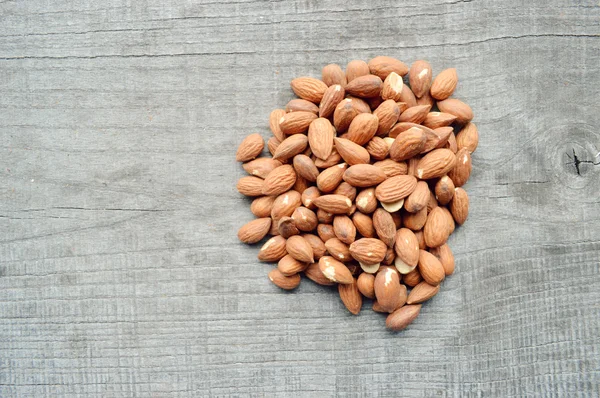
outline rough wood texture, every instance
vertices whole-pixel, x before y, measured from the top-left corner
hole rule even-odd
[[[600,381],[600,182],[600,150],[600,7],[597,1],[384,1],[159,1],[6,1],[0,2],[0,131],[3,152],[0,161],[0,396],[160,397],[165,396],[362,396],[451,397],[598,396]],[[235,181],[245,173],[233,159],[237,143],[251,131],[268,136],[268,113],[291,98],[290,79],[300,75],[319,75],[322,65],[391,54],[407,62],[428,58],[436,72],[453,65],[461,76],[457,95],[473,106],[481,136],[468,189],[472,202],[470,218],[450,239],[457,259],[457,273],[445,281],[440,294],[424,306],[416,323],[397,335],[384,330],[384,317],[365,309],[358,318],[347,314],[333,289],[324,289],[304,280],[297,292],[285,293],[270,284],[266,276],[272,266],[255,261],[257,249],[237,242],[236,229],[251,218],[248,201],[235,192]],[[573,163],[573,150],[578,158],[579,176]]]

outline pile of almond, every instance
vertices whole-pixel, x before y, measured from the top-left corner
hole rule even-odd
[[[455,267],[453,253],[446,242],[456,226],[464,223],[468,216],[469,200],[463,187],[472,172],[471,155],[478,145],[478,133],[471,108],[459,99],[450,98],[458,83],[456,69],[445,69],[434,78],[430,64],[420,59],[410,66],[392,57],[380,56],[367,62],[355,60],[347,64],[345,73],[337,63],[324,66],[321,79],[302,76],[291,81],[291,88],[299,98],[289,101],[285,108],[272,111],[269,122],[273,136],[268,139],[267,146],[272,157],[259,157],[265,147],[261,134],[251,134],[242,141],[235,156],[249,175],[238,180],[237,189],[241,194],[255,198],[250,209],[257,218],[240,228],[238,235],[240,241],[253,244],[272,234],[259,251],[258,260],[279,263],[269,274],[269,280],[282,289],[294,289],[301,283],[301,273],[319,285],[337,285],[341,300],[352,314],[358,314],[362,306],[363,296],[374,300],[372,310],[389,314],[385,325],[392,330],[402,330],[418,316],[422,303],[437,294],[445,277],[453,273]]]

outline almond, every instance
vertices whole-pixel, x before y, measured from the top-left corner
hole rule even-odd
[[[378,303],[385,312],[392,312],[402,304],[401,299],[401,293],[400,280],[397,271],[391,267],[382,267],[376,275],[374,283],[374,291]]]
[[[418,179],[429,179],[443,176],[453,169],[456,164],[456,156],[448,149],[435,149],[424,156],[418,163],[416,172]]]
[[[279,126],[281,130],[284,134],[289,135],[305,133],[312,121],[316,119],[317,115],[311,112],[299,111],[295,112],[287,113],[279,120]]]
[[[454,132],[452,127],[451,126],[448,126],[444,127],[440,127],[436,128],[432,131],[437,135],[437,144],[434,148],[444,148],[450,138],[450,137],[454,137]]]
[[[350,125],[352,121],[359,113],[353,106],[351,99],[344,99],[337,105],[334,111],[333,118],[334,125],[338,133],[341,133],[347,130]]]
[[[393,213],[397,212],[402,208],[404,203],[404,199],[402,199],[392,202],[381,202],[382,207],[389,213]]]
[[[345,306],[353,315],[357,315],[359,313],[362,306],[362,297],[358,289],[356,282],[349,284],[339,284],[338,289],[339,295],[342,301]]]
[[[356,111],[360,114],[361,113],[366,113],[371,114],[371,109],[369,104],[365,99],[357,98],[359,97],[348,96],[348,98],[351,102],[351,104]],[[372,98],[368,99],[366,100],[371,100]]]
[[[291,87],[294,92],[297,96],[301,98],[318,104],[321,100],[328,86],[321,80],[309,77],[302,77],[291,80]]]
[[[373,115],[377,117],[378,121],[378,126],[376,131],[376,135],[381,136],[387,134],[390,130],[397,122],[400,114],[398,107],[395,101],[390,99],[383,102],[377,107],[373,113]]]
[[[288,254],[279,260],[277,268],[281,273],[282,275],[287,276],[291,276],[296,274],[305,270],[309,264],[307,263],[300,262]]]
[[[314,200],[320,196],[320,192],[317,187],[313,186],[308,188],[304,191],[303,192],[301,196],[301,201],[304,206],[312,210],[316,209],[316,207],[313,202]]]
[[[259,218],[270,217],[273,204],[275,200],[275,196],[265,196],[254,199],[250,208],[252,213]]]
[[[308,142],[313,153],[317,157],[321,159],[327,159],[331,154],[333,146],[333,139],[335,135],[335,132],[329,120],[325,118],[318,118],[311,122],[308,132]]]
[[[417,268],[415,268],[415,269],[407,274],[403,275],[403,283],[407,286],[413,287],[415,286],[422,281],[422,278]]]
[[[337,164],[341,162],[342,159],[338,152],[334,149],[333,149],[331,154],[327,159],[323,160],[315,157],[313,160],[314,160],[315,164],[318,168],[328,168]]]
[[[416,178],[417,174],[417,166],[421,159],[419,156],[415,156],[408,160],[407,165],[408,169],[407,171],[407,175],[415,176]]]
[[[269,125],[271,130],[273,134],[279,141],[283,141],[285,138],[285,134],[280,130],[279,123],[281,119],[286,113],[286,111],[282,109],[274,109],[270,114],[269,121]]]
[[[321,209],[317,209],[317,216],[319,223],[329,224],[333,224],[334,214],[325,211]]]
[[[470,176],[472,169],[472,165],[470,153],[467,148],[463,148],[457,152],[456,156],[457,160],[456,165],[450,172],[449,170],[448,176],[452,181],[456,187],[461,187],[466,183]]]
[[[385,243],[388,247],[392,247],[394,244],[394,240],[396,229],[394,221],[391,215],[386,210],[382,209],[377,209],[373,214],[373,225],[378,236],[381,241]]]
[[[385,173],[379,168],[373,165],[365,164],[358,164],[348,168],[344,173],[343,176],[344,181],[355,187],[367,187],[379,184],[386,179]]]
[[[287,240],[286,245],[286,250],[288,254],[299,261],[311,263],[314,262],[314,257],[313,253],[312,248],[308,242],[300,235],[290,236]]]
[[[453,216],[448,208],[440,206],[441,209],[443,213],[445,219],[445,223],[448,231],[448,235],[450,235],[454,232],[455,228],[455,221],[453,217]],[[456,188],[455,190],[455,196],[456,194]]]
[[[302,111],[309,112],[316,114],[319,112],[319,107],[313,103],[309,101],[302,99],[291,99],[287,104],[285,108],[286,112]]]
[[[371,217],[367,215],[360,212],[357,212],[352,216],[352,220],[358,232],[364,237],[371,238],[375,237],[375,231]]]
[[[325,255],[327,251],[325,245],[321,239],[317,236],[313,234],[303,234],[302,236],[309,244],[312,247],[315,260],[319,259],[324,255]]]
[[[334,258],[341,262],[346,262],[353,261],[349,251],[349,246],[337,238],[331,238],[324,243],[328,253]]]
[[[416,304],[421,303],[428,300],[434,296],[438,293],[440,289],[440,285],[434,285],[436,286],[431,285],[426,282],[421,282],[413,288],[409,295],[408,294],[407,304]]]
[[[357,193],[357,189],[353,186],[349,184],[346,182],[342,182],[336,189],[333,193],[342,195],[347,196],[353,202],[356,197]]]
[[[420,129],[424,131],[430,130],[430,129],[424,126],[415,123],[407,122],[398,122],[393,126],[388,135],[392,138],[396,138],[399,134],[413,127],[415,127]]]
[[[367,98],[379,96],[383,85],[383,81],[380,77],[373,75],[365,75],[363,76],[357,77],[352,80],[348,82],[345,88],[346,93],[360,98]]]
[[[316,214],[311,210],[305,207],[297,207],[292,214],[291,218],[293,219],[295,225],[300,231],[309,232],[313,230],[317,227],[318,222]]]
[[[441,205],[445,205],[449,203],[453,196],[455,187],[453,181],[447,176],[442,176],[438,181],[435,186],[435,196],[437,200]]]
[[[280,161],[265,157],[256,159],[243,164],[243,168],[248,174],[259,177],[264,179],[273,169],[282,165]]]
[[[404,207],[408,212],[415,213],[426,207],[429,200],[430,192],[429,187],[427,183],[423,181],[419,181],[414,191],[406,198],[404,203]]]
[[[319,236],[320,239],[325,242],[335,238],[335,235],[332,224],[319,224],[317,227],[317,232]]]
[[[399,116],[398,121],[401,122],[409,122],[419,124],[423,122],[427,116],[432,106],[426,105],[417,105],[409,108]]]
[[[394,248],[388,247],[387,252],[386,250],[386,255],[382,261],[381,265],[393,265],[395,260],[395,253],[393,249]]]
[[[445,278],[445,274],[444,269],[439,260],[432,254],[424,250],[420,250],[420,253],[418,267],[420,273],[423,280],[431,285],[438,285]]]
[[[258,177],[252,176],[246,176],[239,179],[237,185],[237,191],[244,195],[252,197],[259,196],[263,195],[262,191],[264,184],[264,180]]]
[[[377,116],[369,113],[361,113],[356,116],[352,121],[348,129],[348,139],[360,145],[364,145],[375,136],[378,126],[378,120]]]
[[[242,162],[246,162],[254,159],[259,156],[262,151],[264,147],[264,141],[260,134],[256,133],[247,136],[240,144],[237,151],[236,156],[236,160]]]
[[[445,147],[452,151],[453,153],[457,153],[458,147],[457,149],[457,144],[456,139],[454,134],[451,134],[448,139],[448,141]]]
[[[446,69],[439,73],[433,81],[430,90],[432,97],[438,100],[444,100],[451,96],[455,89],[458,82],[458,78],[455,67],[454,68]]]
[[[408,66],[400,60],[391,57],[385,56],[379,56],[370,60],[368,64],[369,69],[371,74],[378,76],[382,79],[385,79],[390,73],[394,72],[401,76],[403,76],[407,74],[409,70]]]
[[[342,284],[350,284],[354,283],[354,279],[351,273],[347,267],[342,263],[329,256],[323,256],[319,261],[319,268],[322,273],[329,281]]]
[[[384,259],[386,253],[387,247],[381,240],[372,238],[362,238],[357,240],[350,245],[350,252],[353,258],[365,265],[371,265],[379,263]]]
[[[369,163],[370,156],[367,150],[361,146],[348,139],[340,138],[334,138],[334,141],[337,152],[339,153],[343,160],[351,166],[359,164],[364,164]]]
[[[296,288],[301,283],[301,278],[299,274],[288,276],[283,275],[279,270],[280,269],[275,268],[269,272],[268,276],[271,282],[281,289],[287,290],[291,290]]]
[[[281,142],[273,155],[273,159],[283,161],[285,161],[301,153],[306,149],[308,142],[307,136],[302,134],[298,134],[287,137],[283,142]]]
[[[380,168],[384,172],[388,178],[393,177],[399,175],[407,175],[407,166],[405,162],[397,162],[391,159],[384,159],[384,160],[376,162],[373,165]]]
[[[356,282],[357,287],[361,294],[368,298],[373,299],[375,298],[375,294],[374,287],[375,276],[371,274],[367,273],[361,273],[357,279],[357,284]]]
[[[383,160],[388,156],[389,150],[389,146],[383,138],[379,137],[373,137],[366,146],[367,151],[373,159],[379,160]]]
[[[280,236],[274,236],[268,240],[261,248],[258,254],[258,259],[262,261],[271,262],[278,261],[282,258],[287,254],[286,247],[286,239]]]
[[[465,190],[461,188],[456,188],[453,199],[450,203],[450,211],[454,219],[457,224],[462,225],[466,220],[468,216],[469,206],[469,199],[467,194]]]
[[[262,195],[278,195],[287,191],[293,186],[296,180],[296,174],[292,166],[288,165],[283,165],[276,168],[268,174],[264,181],[262,188]]]
[[[378,200],[382,202],[394,202],[404,198],[412,193],[416,187],[417,183],[416,177],[404,175],[400,175],[389,178],[377,186],[375,193]]]
[[[391,330],[396,331],[400,331],[404,329],[411,323],[416,319],[419,314],[421,307],[420,303],[415,305],[406,305],[398,309],[389,315],[386,320],[386,327]]]
[[[400,102],[403,102],[407,104],[409,108],[414,107],[418,105],[414,94],[412,91],[408,86],[409,85],[404,85],[400,96]]]
[[[454,273],[455,266],[455,262],[453,254],[450,248],[447,244],[445,244],[437,248],[433,248],[429,251],[435,256],[436,256],[441,263],[444,269],[445,275],[448,276]]]
[[[345,196],[341,195],[324,195],[319,197],[314,200],[314,204],[319,208],[330,213],[335,214],[345,214],[349,211],[352,206],[352,201]]]
[[[361,60],[353,60],[348,63],[346,67],[346,78],[348,83],[358,77],[370,74],[369,66],[365,61]]]
[[[418,99],[428,92],[431,86],[432,82],[432,70],[430,65],[427,61],[419,60],[414,62],[411,66],[409,73],[409,80],[410,86],[413,92]]]
[[[311,182],[315,182],[319,174],[319,171],[310,157],[302,154],[297,154],[293,159],[293,166],[298,176],[301,176]]]
[[[327,118],[334,114],[337,105],[343,100],[345,95],[345,91],[342,85],[336,84],[329,87],[325,92],[322,100],[319,107],[318,113],[319,117]]]
[[[395,237],[394,248],[396,255],[396,259],[395,264],[398,270],[401,274],[405,274],[411,271],[417,265],[419,257],[419,244],[416,235],[410,230],[406,228],[401,228],[396,233]]]
[[[429,112],[424,119],[423,124],[424,125],[432,129],[448,126],[456,120],[456,116],[448,113],[440,112]]]
[[[250,221],[238,230],[238,237],[240,241],[250,244],[255,243],[259,241],[266,236],[270,229],[271,225],[271,218],[261,218]]]
[[[399,161],[409,159],[420,153],[427,139],[425,132],[421,128],[415,127],[411,127],[411,128],[401,133],[395,138],[394,142],[390,148],[389,155],[392,160]]]
[[[396,102],[396,103],[399,109],[400,113],[401,113],[407,110],[409,107],[407,103],[399,101]],[[422,104],[418,104],[416,105],[420,105]]]
[[[407,212],[403,213],[402,219],[403,225],[413,231],[417,231],[423,228],[427,220],[427,212],[428,214],[427,208],[424,208],[419,211],[415,213],[411,213]]]
[[[334,191],[341,182],[343,178],[344,173],[347,167],[347,163],[342,163],[337,165],[330,167],[320,173],[316,180],[317,186],[321,192],[328,193]]]
[[[394,72],[391,72],[385,79],[382,88],[381,94],[381,98],[385,100],[392,100],[396,102],[401,101],[401,96],[404,84],[401,76]]]
[[[356,233],[356,229],[352,221],[348,216],[344,215],[337,215],[334,217],[333,224],[334,232],[337,238],[342,242],[346,244],[350,244],[355,241]]]
[[[462,128],[456,136],[456,140],[457,148],[460,149],[466,148],[472,154],[476,149],[478,145],[479,140],[477,126],[473,123],[468,123]]]
[[[449,236],[449,231],[448,222],[441,207],[436,207],[428,214],[426,223],[423,228],[425,242],[428,247],[432,248],[440,246],[446,242]]]
[[[292,215],[295,209],[301,205],[301,195],[297,191],[291,190],[281,194],[275,198],[271,211],[271,217],[277,221],[283,217]]]
[[[363,272],[371,274],[376,274],[380,267],[380,263],[372,264],[364,264],[359,262],[361,268]]]
[[[345,86],[347,82],[345,74],[341,67],[337,64],[330,64],[323,67],[322,72],[322,81],[328,86],[338,85]]]
[[[469,105],[457,99],[451,98],[442,101],[438,101],[437,105],[440,111],[454,115],[458,124],[466,124],[473,119],[473,114],[472,110]]]
[[[429,105],[433,108],[436,102],[435,100],[431,95],[429,91],[426,92],[426,93],[421,96],[421,97],[416,99],[417,105]]]
[[[311,263],[304,271],[305,275],[314,282],[320,285],[329,286],[334,285],[335,283],[326,278],[321,271],[318,263]]]
[[[377,207],[377,201],[375,197],[375,188],[367,188],[358,193],[356,200],[356,205],[358,210],[365,214],[373,213]]]
[[[276,150],[281,143],[281,139],[280,141],[277,137],[271,137],[267,142],[267,146],[270,153],[273,155],[275,154]]]

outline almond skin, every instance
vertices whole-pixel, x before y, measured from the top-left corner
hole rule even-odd
[[[427,139],[425,132],[421,128],[415,127],[411,127],[411,128],[399,134],[395,139],[390,148],[389,155],[392,160],[398,161],[407,160],[420,153]]]
[[[373,165],[380,168],[384,172],[388,178],[393,177],[399,175],[407,175],[407,164],[404,162],[398,162],[391,159],[384,159],[384,160],[376,162]]]
[[[282,275],[287,276],[291,276],[296,274],[305,270],[310,263],[304,263],[297,260],[288,254],[279,260],[277,268],[281,273]]]
[[[344,99],[337,105],[334,111],[333,118],[334,125],[338,133],[341,133],[347,130],[350,125],[352,121],[359,113],[353,106],[351,99]]]
[[[289,237],[286,242],[286,249],[287,253],[297,260],[303,262],[311,263],[314,262],[314,257],[313,253],[312,248],[308,242],[302,237],[298,235]]]
[[[351,272],[344,264],[329,256],[322,256],[318,263],[319,268],[322,273],[329,281],[342,284],[354,284],[354,279]]]
[[[282,132],[287,135],[300,134],[306,132],[310,124],[313,120],[317,118],[317,115],[311,112],[298,111],[296,112],[287,113],[279,120],[279,126]]]
[[[241,162],[245,162],[249,161],[258,157],[264,148],[264,141],[260,134],[256,133],[247,136],[240,144],[237,151],[236,156],[236,160]]]
[[[428,214],[426,223],[423,228],[425,242],[427,246],[432,248],[441,246],[446,242],[450,234],[447,220],[441,207],[436,207]]]
[[[379,263],[384,259],[387,250],[387,246],[381,240],[372,238],[364,238],[357,240],[350,245],[350,252],[353,258],[362,263],[367,265],[371,265]]]
[[[353,119],[348,129],[348,134],[347,138],[359,145],[364,145],[374,137],[377,131],[379,120],[377,116],[369,113],[361,113]]]
[[[424,119],[423,124],[424,125],[432,129],[448,126],[456,120],[456,116],[452,115],[448,113],[440,112],[429,112]]]
[[[389,178],[377,186],[375,193],[378,200],[382,202],[394,202],[404,198],[412,193],[416,187],[417,181],[415,177],[406,175],[400,175]]]
[[[439,204],[444,205],[448,204],[451,200],[454,194],[455,187],[453,181],[447,176],[442,176],[438,181],[435,186],[435,196],[439,203]]]
[[[419,254],[419,244],[416,235],[410,230],[406,228],[401,228],[396,232],[394,244],[394,248],[396,255],[396,259],[400,260],[409,267],[413,268],[418,264]],[[406,273],[402,270],[398,270],[402,273]]]
[[[291,81],[291,87],[294,92],[297,96],[301,98],[317,104],[320,102],[328,86],[321,80],[309,77],[299,77]]]
[[[336,189],[333,193],[342,195],[347,196],[353,202],[356,197],[357,193],[357,189],[351,185],[346,182],[342,182]]]
[[[280,140],[278,138],[274,136],[275,137],[270,137],[268,141],[267,140],[267,145],[268,149],[272,156],[273,155],[274,155],[278,146],[280,145],[283,140],[284,139]],[[285,140],[285,135],[284,138]]]
[[[353,60],[348,63],[346,67],[346,78],[348,83],[357,78],[358,77],[370,74],[369,66],[365,61],[361,60]]]
[[[401,76],[394,72],[391,72],[385,79],[382,87],[381,96],[383,100],[392,100],[396,102],[401,101],[402,95],[402,91],[404,86],[403,81]],[[400,112],[402,112],[406,109],[400,109]]]
[[[414,62],[411,66],[409,73],[409,80],[410,86],[414,94],[418,98],[420,98],[428,92],[431,86],[432,82],[432,70],[430,65],[427,61],[419,60]]]
[[[258,259],[262,261],[269,262],[279,261],[282,258],[287,254],[286,247],[286,239],[280,236],[274,236],[267,241],[260,249],[258,255]]]
[[[319,107],[318,112],[319,117],[329,118],[334,112],[336,107],[343,99],[345,95],[345,91],[342,85],[336,84],[329,87],[325,92],[322,100]]]
[[[286,112],[303,111],[310,112],[316,114],[319,112],[319,107],[313,103],[309,101],[302,99],[292,99],[287,103],[285,108]]]
[[[319,259],[326,254],[327,250],[322,240],[317,236],[313,234],[303,234],[302,236],[309,244],[312,247],[315,260]]]
[[[455,267],[455,262],[453,254],[447,243],[437,248],[433,248],[429,251],[435,256],[436,256],[441,263],[444,269],[445,275],[448,276],[454,273]]]
[[[392,312],[401,305],[401,293],[400,280],[397,271],[391,267],[381,267],[375,278],[374,287],[375,294],[378,303],[385,312]]]
[[[282,165],[280,161],[269,158],[264,157],[253,160],[243,164],[243,168],[248,174],[259,177],[264,179],[273,169]]]
[[[416,304],[421,303],[428,300],[434,296],[438,293],[440,289],[440,285],[434,285],[436,286],[431,285],[426,282],[421,282],[413,288],[409,295],[408,294],[407,304]]]
[[[315,199],[314,202],[315,206],[323,210],[333,214],[345,214],[349,211],[352,206],[352,201],[344,195],[333,195],[323,195]]]
[[[354,315],[358,315],[361,309],[362,305],[362,297],[358,289],[356,282],[349,284],[339,284],[338,289],[339,295],[343,303],[348,310]]]
[[[454,137],[454,132],[452,127],[450,126],[447,126],[443,127],[438,127],[434,129],[433,130],[435,134],[436,134],[438,139],[437,144],[434,148],[444,148],[450,138],[450,137]]]
[[[334,258],[339,261],[344,263],[352,261],[352,258],[349,251],[349,246],[337,238],[331,238],[324,243],[328,253]]]
[[[457,148],[460,149],[466,148],[472,154],[476,149],[478,145],[479,137],[477,128],[474,123],[469,123],[463,127],[456,136],[456,140]]]
[[[317,232],[319,236],[319,237],[322,241],[326,242],[332,239],[336,238],[334,233],[333,226],[330,224],[318,224],[317,228]]]
[[[319,171],[315,165],[311,158],[303,154],[297,154],[293,159],[293,166],[297,174],[297,175],[301,176],[311,182],[315,182],[319,174]]]
[[[338,152],[334,149],[329,157],[325,160],[321,159],[315,157],[313,160],[314,160],[315,164],[318,168],[327,168],[335,165],[341,162],[343,160],[342,159]]]
[[[370,98],[364,99],[360,98],[351,96],[348,96],[348,98],[351,102],[351,104],[356,111],[360,114],[361,113],[366,113],[370,114],[371,113],[371,109],[369,104],[366,100],[371,100],[374,98]]]
[[[279,270],[280,269],[275,268],[269,272],[268,276],[271,282],[281,289],[288,290],[292,290],[299,286],[300,282],[301,282],[301,278],[299,274],[288,276],[283,275]]]
[[[426,222],[428,213],[427,208],[423,208],[418,212],[414,213],[404,212],[402,216],[402,221],[404,226],[412,230],[413,231],[417,231],[422,229]]]
[[[409,108],[399,116],[398,121],[401,122],[407,122],[419,124],[423,122],[427,116],[431,108],[431,105],[418,105]]]
[[[395,224],[393,219],[391,215],[386,210],[379,208],[373,214],[373,225],[378,236],[381,241],[385,243],[389,247],[393,247],[396,230]]]
[[[282,109],[274,109],[270,114],[269,121],[269,125],[272,132],[275,137],[281,142],[286,138],[284,133],[280,130],[279,123],[281,119],[286,113],[286,111]]]
[[[321,159],[327,159],[331,154],[333,146],[333,139],[335,135],[335,130],[327,118],[318,118],[311,122],[308,131],[308,142],[312,152],[317,157]]]
[[[333,192],[338,186],[342,181],[344,173],[347,168],[347,163],[342,163],[337,165],[330,167],[320,173],[316,180],[317,186],[319,190],[325,193]]]
[[[301,206],[296,208],[290,217],[294,220],[295,225],[300,231],[309,232],[313,230],[317,227],[318,223],[317,217],[315,213],[311,210]]]
[[[449,170],[448,176],[452,181],[456,187],[462,187],[466,183],[470,176],[472,169],[472,164],[470,152],[467,148],[463,148],[458,151],[456,155],[457,161],[455,166],[450,172]]]
[[[355,212],[353,216],[352,215],[352,220],[358,232],[364,237],[371,238],[375,237],[375,231],[372,219],[368,215],[364,214],[360,212]]]
[[[302,153],[306,149],[308,142],[307,136],[301,134],[297,134],[289,137],[279,144],[273,155],[273,159],[285,162],[296,155]]]
[[[422,281],[422,278],[419,272],[418,268],[414,269],[414,270],[403,276],[403,283],[407,286],[413,287],[415,286]]]
[[[430,196],[430,192],[429,187],[427,183],[423,181],[419,181],[416,186],[415,190],[406,198],[404,203],[404,207],[408,212],[415,213],[426,207]]]
[[[431,96],[437,100],[444,100],[451,96],[455,89],[458,82],[458,78],[455,67],[441,71],[436,77],[433,81],[430,90]]]
[[[313,202],[317,198],[321,195],[320,192],[317,187],[313,186],[312,186],[303,191],[301,195],[301,201],[304,206],[312,210],[313,210],[317,209]]]
[[[271,218],[270,217],[266,218],[261,218],[253,220],[241,227],[238,231],[238,236],[239,240],[245,243],[252,244],[257,242],[261,240],[269,232],[271,225]]]
[[[375,188],[367,188],[358,193],[356,199],[356,203],[357,209],[361,212],[365,214],[369,214],[375,211],[377,207],[377,201],[375,197]]]
[[[456,188],[453,199],[450,203],[450,211],[454,219],[457,224],[462,225],[466,220],[468,216],[469,206],[469,199],[467,194],[465,190],[461,188]]]
[[[404,329],[411,323],[416,319],[419,314],[421,307],[420,303],[415,305],[406,305],[398,309],[389,315],[386,320],[386,327],[393,331],[400,331]]]
[[[296,208],[297,208],[302,204],[301,200],[301,196],[296,190],[291,190],[278,195],[275,199],[272,205],[271,210],[271,217],[276,221],[285,216],[291,216]]]
[[[454,115],[456,118],[456,122],[461,125],[469,123],[473,118],[473,114],[472,110],[469,105],[457,99],[449,98],[438,102],[437,105],[440,111]]]
[[[294,220],[290,217],[285,216],[278,220],[277,227],[277,232],[283,237],[287,239],[294,235],[298,235],[299,231],[295,224]]]
[[[365,75],[363,76],[357,77],[352,80],[348,82],[345,88],[346,93],[360,98],[367,98],[379,96],[383,85],[383,81],[380,77],[373,75]]]
[[[445,278],[445,274],[444,269],[439,260],[432,254],[424,250],[420,250],[420,253],[418,267],[420,274],[424,281],[434,286],[439,284]]]
[[[343,176],[344,181],[355,187],[360,187],[362,188],[376,185],[382,182],[386,179],[385,173],[379,168],[373,165],[365,164],[358,164],[348,168],[344,173]]]
[[[334,138],[335,147],[337,151],[345,162],[351,166],[359,164],[367,164],[370,160],[370,156],[368,151],[363,147],[359,145],[348,139],[340,138]]]
[[[398,120],[400,113],[399,109],[395,101],[390,99],[383,102],[377,107],[373,113],[373,115],[377,117],[378,121],[378,126],[376,131],[376,135],[381,136],[386,135]]]
[[[378,160],[383,160],[388,156],[389,152],[389,147],[387,143],[383,138],[379,137],[373,137],[367,144],[366,149],[369,154],[373,159]]]
[[[399,60],[391,57],[385,56],[379,56],[370,60],[368,64],[369,69],[371,74],[378,76],[382,79],[385,79],[390,73],[394,72],[401,76],[405,75],[409,72],[409,68],[406,64]]]
[[[400,101],[405,103],[407,104],[409,108],[414,107],[418,105],[414,94],[410,88],[409,89],[408,85],[404,85],[401,92]]]
[[[334,217],[333,224],[334,232],[337,238],[341,241],[346,244],[350,244],[355,241],[356,233],[356,228],[351,220],[348,216],[344,215],[337,215]]]
[[[328,286],[335,285],[335,283],[326,278],[321,271],[318,263],[310,263],[304,271],[305,276],[310,279],[314,282],[320,285]]]
[[[282,165],[268,174],[264,181],[262,188],[262,195],[278,195],[287,191],[293,186],[296,180],[296,174],[292,166],[288,165]]]
[[[259,218],[270,217],[273,204],[275,200],[275,196],[265,196],[254,199],[250,208],[252,213]]]
[[[450,150],[454,153],[457,153],[458,150],[457,145],[456,138],[454,134],[451,134],[448,139],[448,141],[444,148],[446,148]]]
[[[418,163],[416,172],[418,179],[429,179],[443,176],[453,169],[456,164],[456,157],[453,152],[448,149],[435,149],[424,156]]]
[[[367,273],[361,273],[357,279],[357,287],[361,294],[368,298],[373,299],[375,298],[375,294],[374,287],[375,276],[371,274]]]
[[[345,74],[341,67],[337,64],[330,64],[323,67],[322,72],[322,76],[321,80],[328,86],[338,85],[345,86],[347,82]]]
[[[264,180],[258,177],[252,176],[246,176],[239,179],[237,183],[237,191],[246,196],[254,197],[263,195],[262,191],[264,184]]]

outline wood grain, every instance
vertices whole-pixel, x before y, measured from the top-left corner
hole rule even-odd
[[[600,111],[600,6],[597,1],[503,1],[433,0],[400,2],[368,1],[190,1],[18,2],[0,1],[0,231],[0,396],[162,397],[167,396],[446,396],[451,397],[596,396],[600,395],[600,164]],[[251,217],[249,202],[235,191],[235,181],[245,173],[234,160],[237,143],[248,133],[259,132],[268,138],[268,113],[293,98],[288,81],[299,75],[319,76],[322,65],[385,54],[409,62],[427,58],[436,71],[456,66],[460,80],[456,96],[472,105],[481,137],[468,190],[472,205],[469,220],[450,238],[458,269],[409,329],[396,335],[384,330],[384,317],[365,308],[359,317],[349,316],[334,291],[306,281],[293,293],[280,292],[265,277],[272,266],[255,261],[258,248],[238,244],[235,231]],[[572,154],[578,156],[579,175]]]

